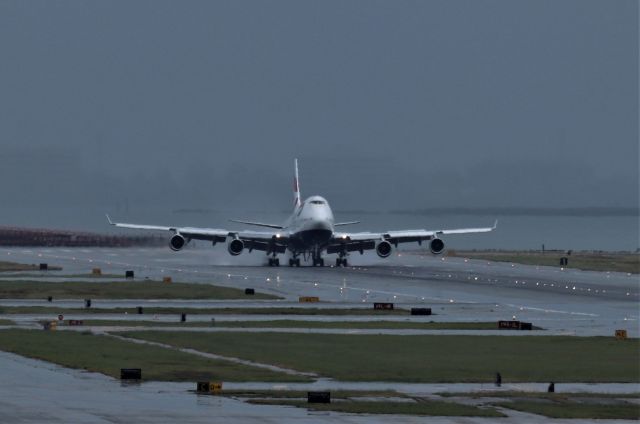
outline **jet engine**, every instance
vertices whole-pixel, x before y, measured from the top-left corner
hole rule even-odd
[[[169,243],[170,249],[174,251],[178,251],[182,249],[185,246],[186,242],[185,238],[182,235],[178,234],[174,234],[170,239]]]
[[[376,252],[379,257],[384,258],[390,256],[392,249],[391,243],[385,240],[383,240],[378,243],[376,247]]]
[[[242,253],[242,252],[244,248],[244,244],[242,240],[238,239],[233,239],[228,242],[228,251],[232,256],[236,256]]]
[[[430,246],[430,251],[434,254],[440,254],[444,251],[445,246],[444,242],[441,239],[435,238],[430,242],[429,248]]]

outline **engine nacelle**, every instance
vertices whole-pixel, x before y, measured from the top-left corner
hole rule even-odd
[[[376,252],[379,257],[384,258],[390,256],[392,249],[392,245],[388,241],[384,240],[378,243],[376,247]]]
[[[445,247],[445,243],[440,239],[436,238],[431,241],[429,246],[432,253],[437,255],[442,253]]]
[[[174,234],[170,239],[169,243],[170,249],[174,251],[178,251],[182,249],[186,244],[186,241],[184,237],[179,234]]]
[[[242,240],[238,239],[233,239],[228,242],[228,251],[232,256],[236,256],[241,254],[244,248],[244,244]]]

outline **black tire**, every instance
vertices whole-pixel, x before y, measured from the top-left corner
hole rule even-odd
[[[320,267],[324,267],[324,260],[325,259],[321,258],[318,260],[319,264]]]
[[[345,268],[348,267],[348,262],[346,258],[344,258],[342,262],[344,268],[345,266]]]
[[[281,266],[280,265],[279,258],[275,258],[274,261],[274,265],[277,267]]]
[[[300,267],[301,263],[300,259],[298,257],[295,261],[295,265],[298,267]]]
[[[292,267],[293,267],[295,262],[294,259],[289,259],[289,266]]]

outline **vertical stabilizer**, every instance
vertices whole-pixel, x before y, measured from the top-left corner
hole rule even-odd
[[[294,186],[293,184],[294,198],[294,209],[297,209],[301,204],[301,200],[299,184],[298,169],[298,162],[296,158],[294,161],[295,165]]]

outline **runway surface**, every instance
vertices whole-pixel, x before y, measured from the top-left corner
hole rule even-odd
[[[436,321],[493,321],[515,319],[532,323],[548,330],[550,334],[593,335],[612,336],[616,329],[626,329],[630,337],[639,337],[639,318],[640,280],[636,274],[597,272],[428,256],[405,253],[383,260],[370,256],[352,255],[350,259],[355,266],[344,268],[283,267],[273,268],[261,266],[227,265],[235,259],[219,249],[193,249],[175,253],[163,248],[147,249],[0,249],[0,258],[29,263],[47,262],[65,267],[62,275],[88,273],[91,268],[100,267],[104,273],[124,275],[124,270],[134,270],[137,278],[159,279],[170,275],[175,281],[209,283],[240,288],[250,288],[284,297],[283,301],[270,304],[277,306],[300,306],[297,302],[299,296],[317,296],[326,303],[301,305],[311,307],[350,307],[367,305],[373,302],[393,302],[400,307],[431,307],[435,315],[424,319]],[[92,307],[137,306],[233,307],[238,302],[168,301],[103,301],[95,300]],[[44,300],[0,301],[5,306],[21,304],[52,306]],[[82,300],[62,302],[56,299],[56,305],[82,307]],[[264,255],[258,253],[238,260],[258,263]],[[213,316],[190,316],[190,319],[223,320],[231,317]],[[236,316],[235,319],[258,319],[254,316]],[[266,302],[254,302],[254,306],[264,307]],[[295,319],[314,319],[310,317],[295,317]],[[54,278],[55,271],[45,274]]]
[[[521,335],[552,334],[613,336],[615,329],[626,329],[631,337],[638,337],[640,282],[637,275],[605,273],[418,255],[406,252],[384,260],[368,255],[353,255],[349,260],[354,266],[348,268],[278,267],[259,267],[263,254],[243,255],[236,262],[221,247],[216,249],[189,249],[175,253],[167,249],[0,249],[0,259],[26,263],[48,263],[62,266],[64,271],[20,273],[21,278],[55,281],[69,280],[55,275],[86,274],[94,267],[100,267],[103,273],[123,275],[125,270],[134,270],[137,279],[171,277],[176,282],[210,283],[271,293],[284,298],[275,302],[203,301],[93,300],[93,308],[170,306],[179,307],[247,307],[284,306],[309,307],[370,307],[372,302],[393,302],[399,307],[431,307],[435,315],[425,317],[391,316],[277,316],[278,319],[307,320],[338,320],[491,321],[517,319],[542,327],[546,331],[516,332]],[[360,423],[396,421],[400,423],[423,422],[419,417],[362,416],[334,413],[309,413],[304,409],[250,405],[234,399],[189,394],[193,384],[173,383],[150,383],[128,386],[106,376],[69,369],[0,352],[0,422],[86,422],[90,423],[149,422],[210,422],[212,416],[231,423],[272,422],[339,422]],[[480,385],[417,385],[365,383],[367,389],[392,388],[409,393],[431,393],[449,390],[481,390],[493,388]],[[205,327],[199,331],[224,331],[224,321],[274,319],[274,315],[239,315],[189,315],[189,321],[216,319],[216,328]],[[592,390],[606,392],[637,392],[637,385],[577,385],[570,390]],[[542,417],[510,411],[504,422],[543,422]],[[45,300],[18,300],[2,299],[0,306],[34,305],[53,306]],[[491,419],[471,418],[428,418],[434,422],[489,423]],[[230,388],[279,388],[267,383],[237,383],[224,386]],[[27,326],[41,315],[2,316]],[[53,305],[82,308],[84,301],[55,299]],[[319,296],[322,302],[318,304],[298,304],[298,296]],[[336,388],[338,383],[320,380],[306,389]],[[65,318],[113,319],[113,315],[79,314]],[[510,389],[545,390],[541,385],[521,385]],[[445,334],[437,330],[417,330],[417,334]],[[355,383],[340,383],[342,388],[365,388]],[[124,318],[132,320],[154,318],[130,314]],[[177,317],[157,316],[161,322]],[[13,279],[12,274],[2,274],[2,279]],[[352,333],[366,330],[345,330]]]

